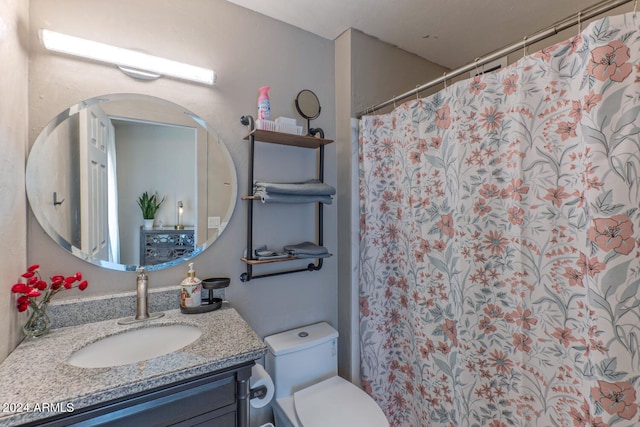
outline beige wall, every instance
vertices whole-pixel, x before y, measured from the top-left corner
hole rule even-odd
[[[14,297],[9,290],[26,268],[26,200],[24,190],[24,169],[27,140],[27,90],[28,2],[21,0],[4,0],[0,4],[0,73],[0,145],[2,153],[0,163],[0,239],[2,246],[0,261],[0,362],[13,350],[21,337],[20,330],[25,315],[18,316]]]
[[[352,151],[350,118],[366,107],[379,103],[412,89],[418,84],[441,75],[446,69],[356,30],[350,29],[339,36],[335,43],[336,105],[336,114],[338,162],[338,213],[340,262],[338,268],[338,319],[341,335],[339,339],[339,363],[341,375],[359,383],[358,289],[352,283],[352,273],[357,265],[357,252],[352,252],[352,203],[357,201],[358,195],[352,193],[351,182],[352,176],[357,173],[352,162]]]
[[[353,83],[352,92],[352,115],[413,89],[429,80],[439,77],[448,69],[365,34],[356,30],[351,31],[352,46],[351,50]],[[392,106],[385,110],[381,110],[376,113],[384,112],[393,108]],[[420,95],[426,96],[427,92]]]
[[[322,105],[322,114],[312,125],[324,128],[327,138],[335,139],[333,42],[220,0],[182,0],[178,1],[129,0],[31,0],[31,51],[29,109],[30,127],[29,142],[33,142],[42,128],[61,110],[81,100],[108,93],[141,93],[163,98],[185,107],[203,118],[221,137],[228,147],[237,169],[239,196],[246,194],[248,145],[243,139],[247,129],[239,123],[240,115],[256,113],[258,87],[271,85],[272,115],[298,118],[293,101],[299,90],[306,88],[316,91]],[[246,243],[246,202],[238,200],[235,212],[225,231],[212,247],[194,259],[197,274],[200,278],[226,276],[232,279],[225,296],[260,336],[325,319],[337,327],[337,285],[336,204],[325,208],[325,244],[335,256],[325,261],[323,270],[259,279],[244,284],[238,279],[245,266],[240,260]],[[113,67],[45,52],[37,40],[37,30],[42,27],[129,48],[139,49],[161,56],[215,69],[218,75],[218,85],[212,88],[169,79],[146,82],[132,79]],[[90,283],[85,295],[130,290],[135,288],[135,274],[103,270],[71,256],[55,245],[29,213],[29,262],[40,262],[45,274],[52,274],[54,266],[64,274],[81,270]],[[314,239],[313,209],[266,206],[256,206],[254,243],[274,246]],[[312,178],[316,154],[310,150],[261,144],[256,148],[257,178],[287,180]],[[184,265],[150,273],[150,286],[154,288],[179,284],[188,268]],[[326,148],[325,180],[336,186],[336,155],[333,143]]]

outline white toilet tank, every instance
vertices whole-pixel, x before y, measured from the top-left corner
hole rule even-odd
[[[337,375],[337,344],[338,332],[326,322],[321,322],[265,337],[264,341],[268,348],[268,352],[265,357],[265,368],[272,378],[275,386],[275,399],[290,396],[295,392],[326,379]]]

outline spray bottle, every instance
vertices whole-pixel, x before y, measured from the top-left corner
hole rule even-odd
[[[264,86],[259,88],[258,107],[258,120],[270,120],[270,105],[269,92],[270,86]]]

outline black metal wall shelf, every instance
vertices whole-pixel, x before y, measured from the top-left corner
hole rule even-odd
[[[334,141],[332,140],[324,139],[324,134],[321,128],[313,128],[314,134],[319,134],[320,138],[313,136],[305,136],[271,131],[255,129],[254,120],[252,116],[242,116],[240,121],[244,125],[249,127],[250,131],[244,139],[250,143],[249,151],[247,195],[240,198],[248,202],[247,215],[247,229],[246,256],[240,259],[246,264],[246,272],[241,274],[240,278],[242,282],[247,282],[253,279],[261,278],[307,271],[316,271],[321,269],[323,265],[323,258],[317,258],[314,263],[309,263],[306,267],[266,273],[258,275],[253,275],[253,267],[260,265],[296,261],[300,259],[295,257],[266,260],[258,260],[253,257],[253,201],[260,198],[253,196],[254,174],[254,164],[255,142],[260,142],[308,148],[317,149],[319,158],[317,179],[323,182],[324,178],[324,146]],[[316,221],[318,245],[323,246],[323,204],[317,201],[317,216]]]

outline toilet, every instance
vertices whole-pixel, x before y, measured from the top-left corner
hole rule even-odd
[[[338,332],[325,321],[265,337],[264,341],[268,348],[268,352],[265,357],[265,368],[273,380],[275,387],[275,400],[273,408],[276,427],[389,427],[384,413],[371,397],[358,387],[337,375],[337,344]]]

